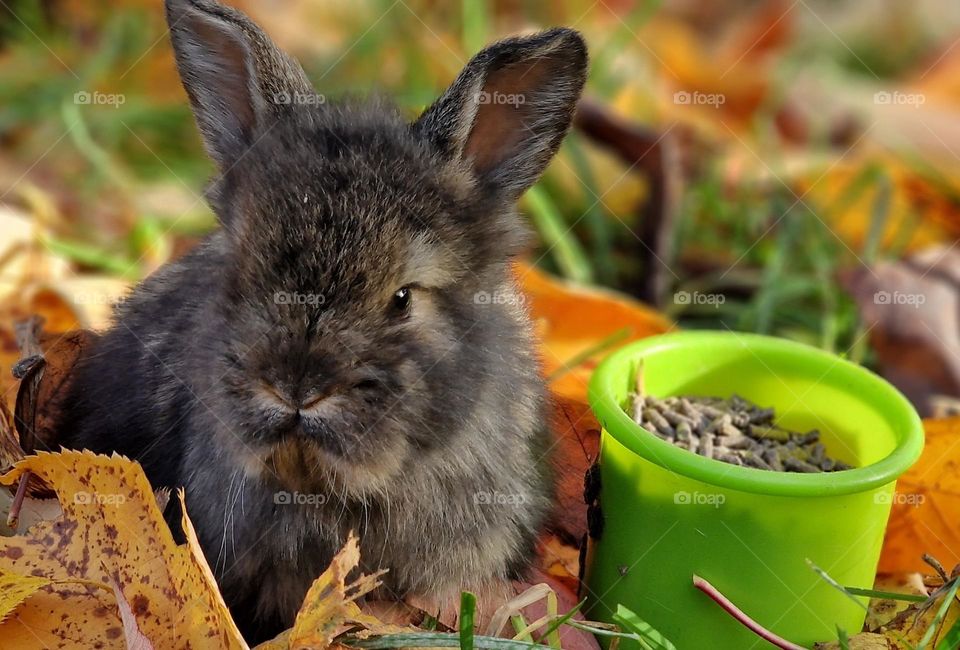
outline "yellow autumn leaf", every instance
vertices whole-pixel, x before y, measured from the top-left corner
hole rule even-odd
[[[51,585],[52,581],[44,577],[32,576],[23,576],[0,570],[0,624],[24,601],[42,588]]]
[[[332,645],[337,636],[350,629],[359,628],[358,635],[381,634],[416,630],[383,623],[375,617],[362,611],[355,601],[378,587],[380,573],[360,576],[350,584],[346,584],[347,576],[359,565],[360,555],[357,537],[351,535],[325,571],[311,586],[298,613],[293,627],[272,640],[257,646],[255,650],[324,650]]]
[[[56,490],[63,514],[57,520],[38,523],[22,535],[0,538],[0,571],[45,579],[54,583],[31,594],[16,608],[16,614],[0,624],[0,636],[8,646],[28,650],[32,648],[125,648],[124,625],[112,585],[114,581],[133,614],[138,628],[156,648],[247,648],[225,606],[190,526],[186,526],[189,544],[178,546],[165,522],[149,484],[139,465],[119,456],[108,457],[87,452],[66,451],[61,453],[40,453],[18,462],[10,472],[0,477],[0,484],[13,485],[25,471],[33,472]]]

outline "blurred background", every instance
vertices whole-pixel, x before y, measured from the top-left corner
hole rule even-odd
[[[534,0],[233,0],[301,61],[320,92],[330,100],[346,94],[390,93],[412,118],[438,95],[475,51],[499,37],[563,24],[583,31],[591,50],[590,78],[574,131],[542,181],[525,196],[520,209],[540,238],[530,262],[573,283],[609,288],[648,305],[685,328],[715,328],[774,334],[816,345],[873,367],[903,388],[925,414],[953,412],[960,396],[960,66],[960,4],[950,0],[731,0],[699,1]],[[201,194],[212,167],[205,158],[175,69],[159,0],[0,0],[0,347],[10,359],[17,356],[11,323],[27,314],[43,312],[51,330],[105,326],[111,304],[134,282],[190,247],[216,224]]]

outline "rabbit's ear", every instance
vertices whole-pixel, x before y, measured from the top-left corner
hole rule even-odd
[[[514,197],[518,196],[536,181],[557,150],[570,125],[577,101],[584,85],[587,66],[587,48],[582,38],[575,30],[556,28],[530,37],[508,39],[490,46],[473,57],[451,86],[414,124],[414,129],[429,139],[450,157],[461,159],[471,166],[481,181]]]
[[[214,0],[166,0],[166,13],[177,65],[208,152],[224,172],[234,164],[255,141],[289,105],[295,94],[313,92],[301,67],[284,53],[245,15]]]

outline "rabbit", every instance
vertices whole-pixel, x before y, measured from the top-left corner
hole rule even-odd
[[[120,453],[139,462],[154,487],[184,488],[186,507],[227,604],[245,637],[254,644],[291,626],[306,592],[349,536],[357,531],[364,572],[386,569],[380,595],[390,598],[454,599],[461,590],[504,584],[525,574],[554,498],[546,399],[532,328],[511,274],[512,261],[528,247],[529,235],[513,205],[553,158],[570,125],[587,74],[587,47],[578,32],[563,27],[495,43],[474,56],[443,94],[411,123],[386,99],[327,101],[312,88],[303,70],[244,14],[213,0],[166,0],[166,14],[177,66],[205,146],[218,171],[205,192],[220,227],[188,253],[146,278],[116,310],[114,323],[80,362],[65,402],[66,447]]]

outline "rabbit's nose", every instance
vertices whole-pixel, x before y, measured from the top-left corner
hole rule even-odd
[[[274,407],[284,411],[297,412],[297,400],[282,386],[266,380],[260,380],[255,387],[255,393],[258,398]]]

